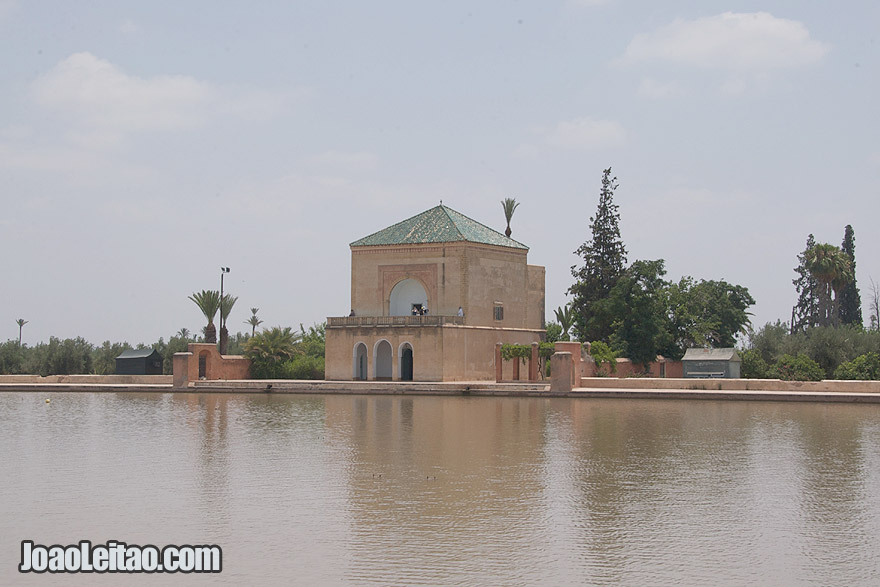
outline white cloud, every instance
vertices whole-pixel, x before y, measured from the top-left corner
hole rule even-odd
[[[637,35],[629,44],[620,60],[625,63],[662,62],[703,68],[736,71],[766,71],[805,66],[818,62],[830,49],[829,45],[812,39],[806,26],[798,21],[775,17],[767,12],[747,13],[728,13],[691,20],[677,19],[651,33]]]
[[[670,98],[683,96],[685,93],[684,89],[678,84],[674,82],[668,82],[664,83],[656,81],[652,78],[648,77],[642,80],[637,91],[640,95],[652,98]]]
[[[626,143],[626,132],[622,126],[615,121],[598,120],[588,117],[580,117],[567,121],[560,121],[555,128],[544,132],[544,140],[548,145],[570,149],[595,149],[620,146]]]
[[[283,103],[283,97],[268,93],[224,88],[184,75],[164,75],[146,78],[129,75],[113,64],[84,51],[74,54],[60,62],[54,68],[33,83],[32,92],[37,103],[66,117],[76,124],[100,135],[141,131],[175,131],[201,126],[214,117],[229,115],[254,118],[264,117],[277,111]]]

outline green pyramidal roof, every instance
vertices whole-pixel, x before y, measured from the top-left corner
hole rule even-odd
[[[528,247],[442,204],[417,215],[351,243],[352,247],[367,246],[435,243],[456,242],[465,241],[528,250]]]

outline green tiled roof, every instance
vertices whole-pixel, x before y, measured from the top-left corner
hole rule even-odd
[[[365,246],[457,242],[464,241],[528,250],[527,246],[512,239],[442,204],[417,215],[351,243],[352,247]]]

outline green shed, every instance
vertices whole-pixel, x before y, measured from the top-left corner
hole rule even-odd
[[[683,377],[688,378],[740,378],[741,368],[741,359],[734,348],[717,348],[713,349],[697,348],[689,348],[682,359]]]
[[[159,352],[151,348],[127,350],[116,357],[116,374],[133,375],[163,375],[163,357]]]

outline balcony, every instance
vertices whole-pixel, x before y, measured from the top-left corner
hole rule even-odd
[[[465,318],[457,315],[428,315],[416,316],[363,316],[327,317],[327,328],[355,327],[411,327],[453,325],[463,325]]]

